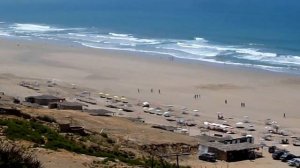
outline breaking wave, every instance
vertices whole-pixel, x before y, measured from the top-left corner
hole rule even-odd
[[[38,32],[47,32],[62,31],[66,29],[55,28],[50,26],[45,25],[29,24],[21,24],[17,23],[12,25],[11,24],[10,28],[15,30],[16,31]]]

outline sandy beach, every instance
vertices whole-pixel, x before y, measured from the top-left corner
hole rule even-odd
[[[66,87],[74,84],[98,92],[108,93],[112,95],[125,96],[132,102],[148,102],[162,106],[170,105],[199,111],[199,118],[188,114],[186,118],[195,120],[199,124],[205,121],[216,121],[218,112],[222,112],[225,118],[233,118],[233,122],[241,120],[247,115],[251,122],[260,126],[259,132],[263,131],[263,123],[266,118],[279,122],[281,128],[288,130],[293,135],[300,136],[300,115],[299,111],[300,89],[300,76],[265,71],[248,68],[235,67],[219,64],[217,65],[176,59],[172,61],[168,56],[150,55],[135,53],[111,51],[87,48],[79,46],[72,46],[67,44],[57,45],[51,43],[1,39],[0,42],[0,90],[10,95],[23,98],[37,93],[22,88],[17,85],[21,78],[35,80],[54,80],[65,83]],[[147,116],[139,109],[136,113],[128,114],[134,117],[140,115],[147,120]],[[149,117],[149,123],[155,123],[165,122],[158,119]],[[292,149],[296,154],[300,155],[300,149]],[[245,103],[245,107],[241,107],[241,103]],[[200,95],[196,100],[195,95]]]

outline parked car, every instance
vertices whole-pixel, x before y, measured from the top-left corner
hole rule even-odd
[[[281,156],[285,153],[287,152],[282,150],[278,150],[276,151],[272,154],[272,158],[275,160],[279,160]]]
[[[300,158],[295,158],[293,159],[292,159],[287,162],[289,164],[287,165],[298,167],[296,166],[300,166]]]
[[[199,156],[199,160],[202,160],[212,162],[216,162],[216,155],[213,153],[204,153],[200,155]]]
[[[296,158],[296,156],[292,154],[288,153],[284,153],[280,158],[281,161],[283,162],[287,162],[289,160]]]

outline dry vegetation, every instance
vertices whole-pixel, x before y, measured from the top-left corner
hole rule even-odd
[[[1,130],[5,140],[6,139],[12,140],[16,146],[21,141],[26,141],[31,143],[30,147],[25,150],[32,151],[33,149],[44,148],[51,151],[65,150],[65,151],[103,159],[99,160],[93,160],[88,164],[83,167],[94,167],[122,165],[126,167],[133,167],[137,166],[148,167],[175,167],[175,165],[158,156],[162,151],[157,150],[157,153],[152,153],[151,148],[156,146],[150,145],[150,142],[162,143],[169,141],[175,136],[169,133],[170,137],[167,135],[162,136],[160,131],[151,128],[147,125],[135,123],[125,118],[105,117],[96,117],[83,113],[71,111],[61,111],[40,109],[21,107],[22,110],[15,110],[6,109],[10,112],[1,114],[0,123]],[[69,118],[65,115],[72,116],[72,122],[78,125],[84,125],[84,127],[90,134],[84,136],[74,133],[60,133],[59,126],[59,122],[63,123],[68,122]],[[152,136],[146,144],[141,142],[144,138]],[[179,142],[189,138],[184,136],[176,139]],[[133,137],[140,131],[144,132],[139,136]],[[33,157],[34,163],[40,163]],[[124,128],[130,132],[123,132]],[[5,112],[5,107],[1,109]]]

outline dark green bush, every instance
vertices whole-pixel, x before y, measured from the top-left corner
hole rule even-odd
[[[89,155],[99,157],[107,157],[106,161],[112,161],[119,160],[130,165],[143,165],[147,167],[151,166],[153,160],[149,159],[136,159],[125,152],[117,150],[109,151],[103,151],[100,149],[88,148],[82,144],[78,143],[67,138],[59,134],[55,131],[46,126],[36,122],[23,120],[11,119],[6,120],[0,119],[0,125],[8,127],[5,129],[5,133],[8,138],[14,140],[25,140],[33,142],[39,145],[44,144],[44,147],[52,150],[63,149],[76,153]],[[154,167],[158,168],[162,167],[171,168],[175,168],[176,166],[172,164],[163,161],[154,160]],[[107,138],[107,143],[116,143],[105,133],[101,133],[101,136]],[[0,168],[2,163],[0,160]]]

